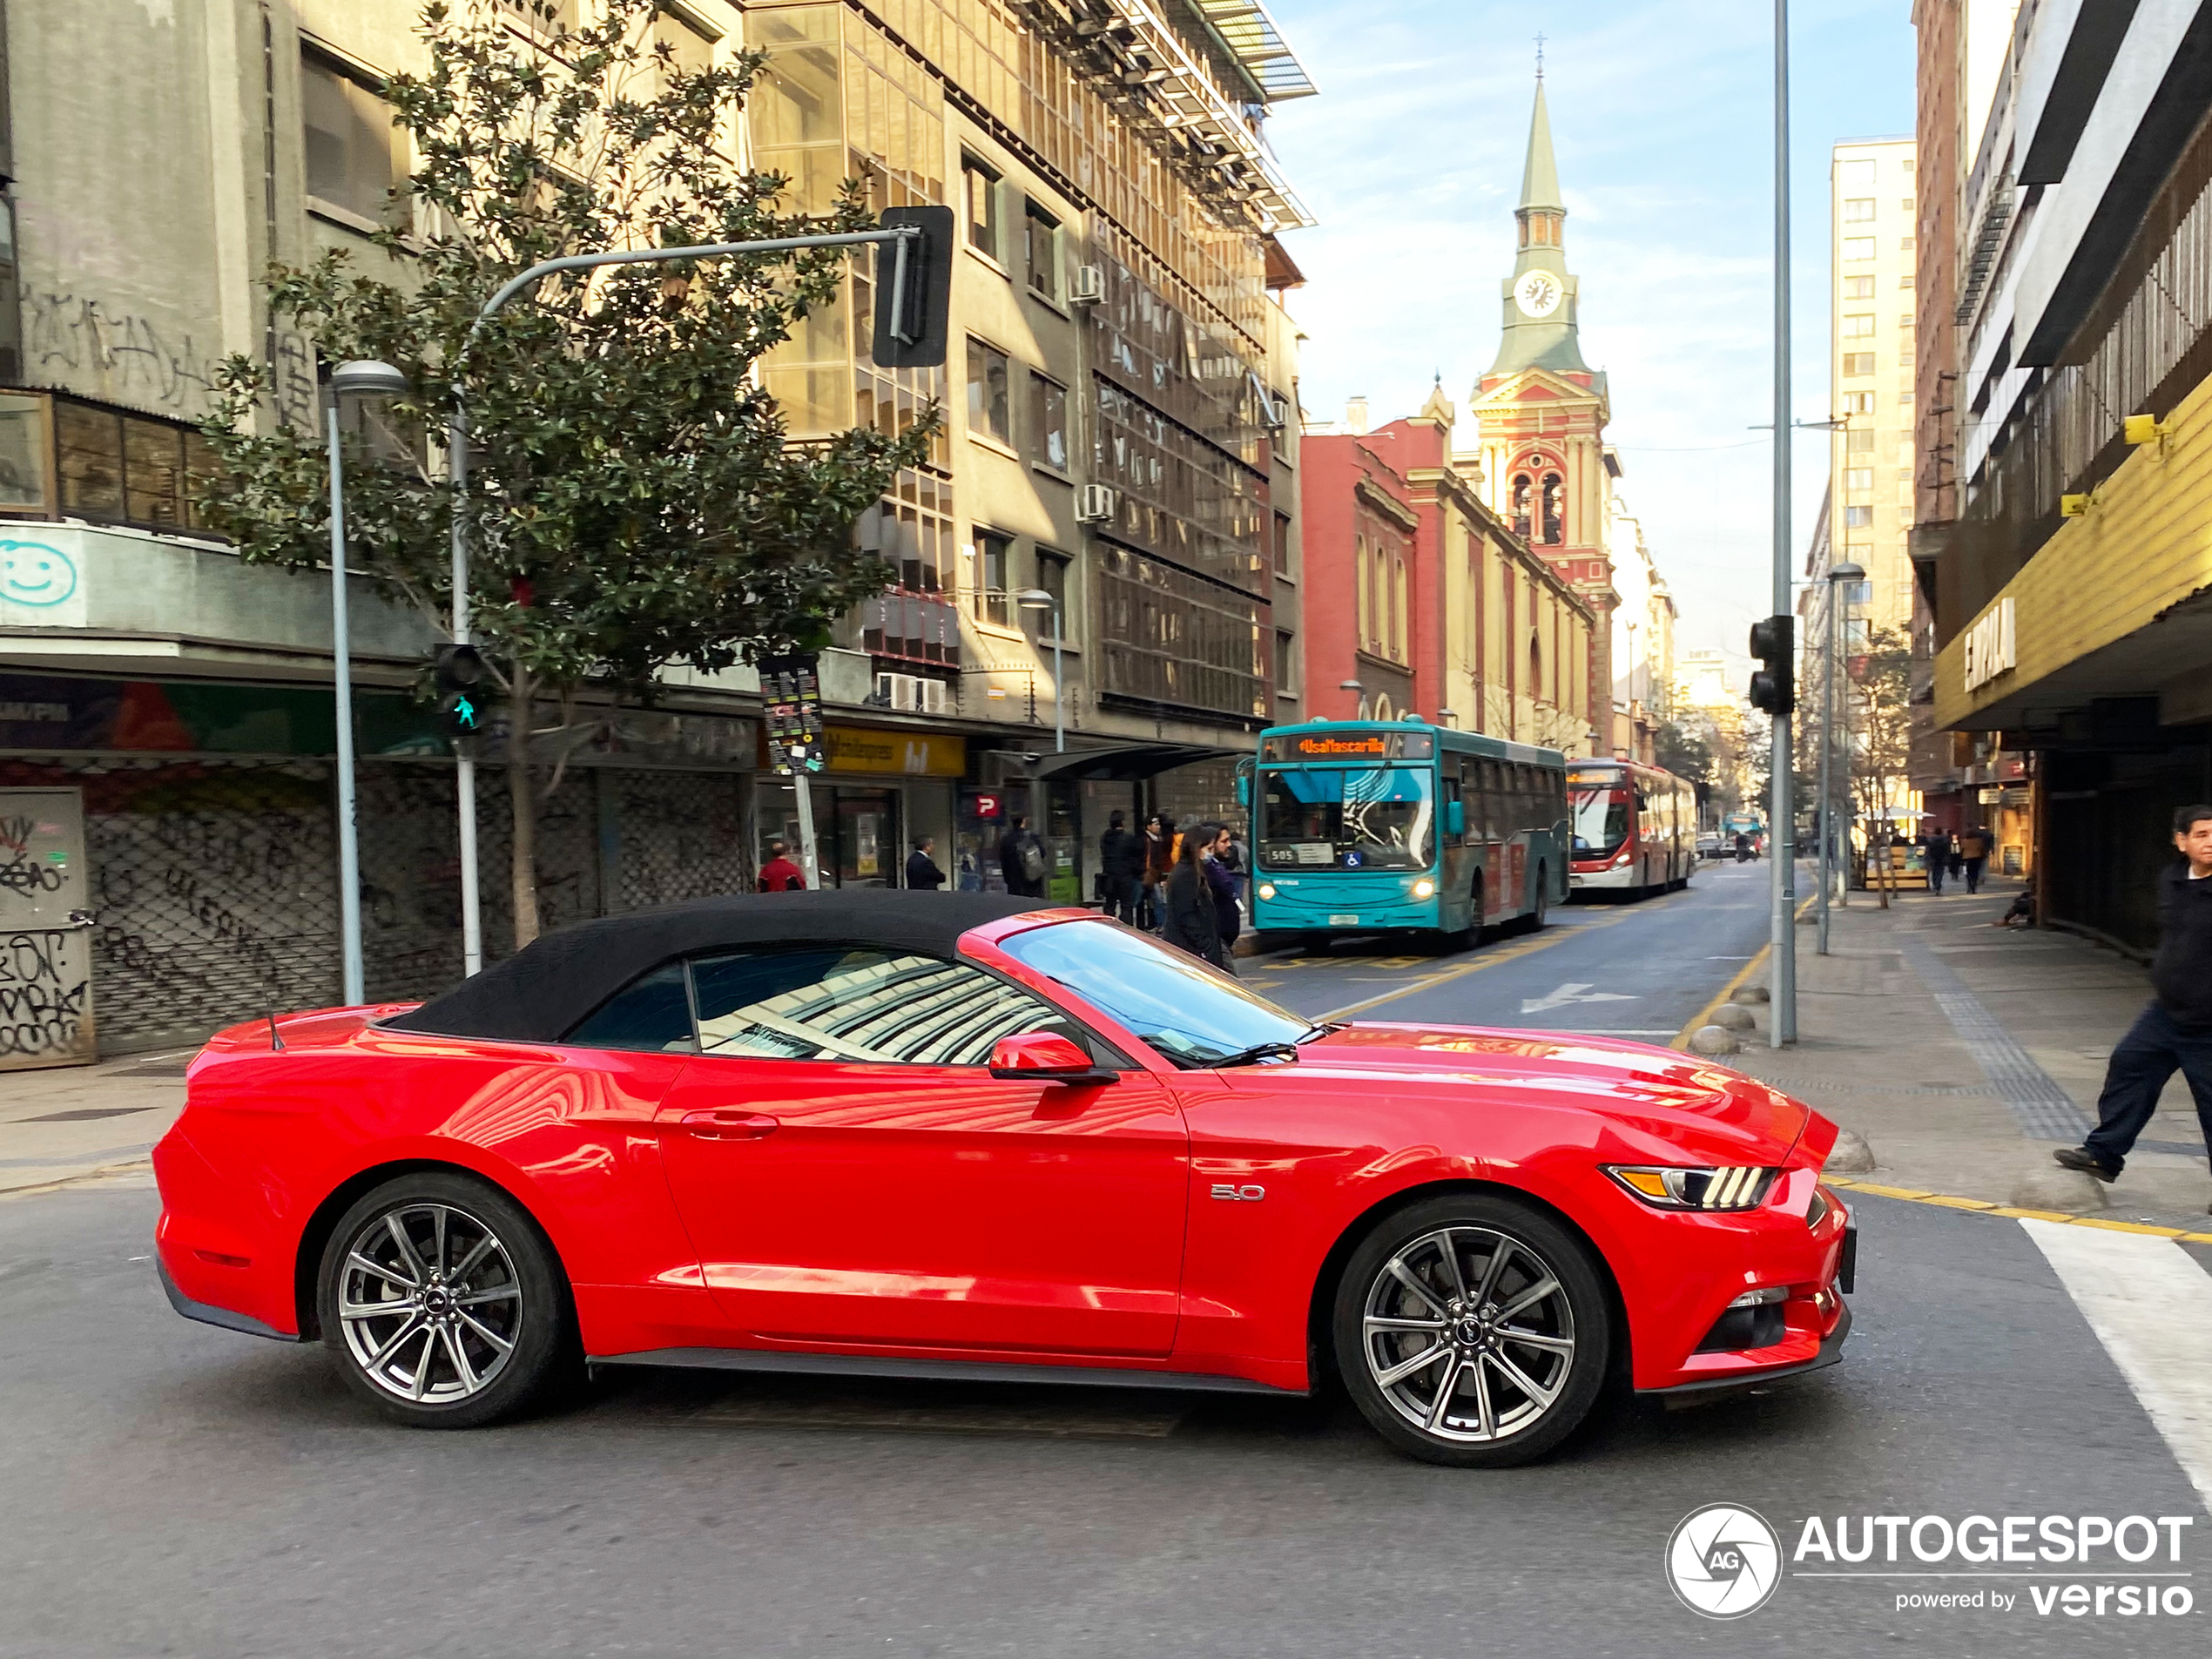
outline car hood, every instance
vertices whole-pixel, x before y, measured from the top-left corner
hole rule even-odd
[[[1698,1057],[1650,1045],[1555,1032],[1363,1022],[1339,1028],[1302,1047],[1298,1071],[1372,1077],[1392,1073],[1413,1088],[1426,1082],[1508,1092],[1525,1099],[1596,1112],[1631,1132],[1641,1131],[1673,1143],[1725,1141],[1754,1162],[1783,1162],[1816,1117],[1805,1106],[1762,1082]],[[1288,1068],[1266,1068],[1278,1078]]]

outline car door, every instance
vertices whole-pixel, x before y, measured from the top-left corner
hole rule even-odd
[[[691,964],[700,1048],[660,1107],[664,1167],[712,1293],[738,1328],[765,1340],[919,1348],[1163,1356],[1173,1347],[1188,1185],[1188,1139],[1177,1099],[1150,1073],[1110,1056],[1033,993],[971,964],[885,951],[813,946],[724,953]],[[994,1078],[986,1062],[997,1038],[1033,1030],[1063,1030],[1110,1062],[1111,1080],[1081,1084]]]

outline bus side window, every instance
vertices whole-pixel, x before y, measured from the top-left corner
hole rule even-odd
[[[1462,803],[1461,780],[1455,775],[1445,775],[1441,781],[1445,810],[1443,814],[1444,823],[1440,836],[1440,842],[1445,846],[1459,845],[1464,839],[1464,814],[1462,818],[1462,833],[1455,838],[1449,833],[1450,806]]]

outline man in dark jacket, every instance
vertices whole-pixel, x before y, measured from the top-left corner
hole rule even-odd
[[[2110,1183],[2121,1173],[2127,1155],[2155,1113],[2161,1094],[2177,1069],[2188,1083],[2207,1140],[2212,1143],[2212,805],[2195,805],[2176,813],[2175,843],[2187,862],[2169,867],[2161,877],[2159,903],[2161,936],[2152,969],[2155,999],[2114,1050],[2099,1103],[2099,1123],[2080,1148],[2060,1148],[2053,1154],[2059,1163]]]
[[[1932,895],[1942,893],[1946,876],[1948,873],[1952,850],[1952,839],[1947,830],[1932,823],[1922,840],[1929,891]]]
[[[1200,836],[1203,847],[1201,867],[1211,891],[1217,915],[1217,927],[1224,962],[1233,960],[1233,946],[1241,931],[1242,918],[1236,879],[1228,861],[1231,839],[1228,828],[1217,823],[1202,824],[1195,833]]]
[[[922,836],[915,839],[906,867],[906,882],[909,889],[935,892],[943,887],[945,874],[934,860],[934,837]]]
[[[1106,914],[1132,926],[1136,921],[1140,884],[1145,864],[1145,846],[1143,838],[1127,829],[1125,813],[1117,810],[1110,813],[1109,827],[1101,839],[1100,848]]]
[[[1042,846],[1035,833],[1028,828],[1026,815],[1016,814],[998,844],[997,853],[1008,892],[1010,895],[1037,897],[1043,895],[1045,870]]]

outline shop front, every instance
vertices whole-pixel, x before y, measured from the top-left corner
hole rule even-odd
[[[954,792],[968,767],[966,738],[939,732],[867,728],[830,722],[825,728],[826,768],[809,780],[819,863],[819,884],[825,887],[904,887],[908,855],[924,838],[931,841],[930,857],[954,887]],[[800,839],[795,779],[766,771],[765,758],[755,791],[759,860],[768,859],[771,842],[781,840],[797,862]]]

